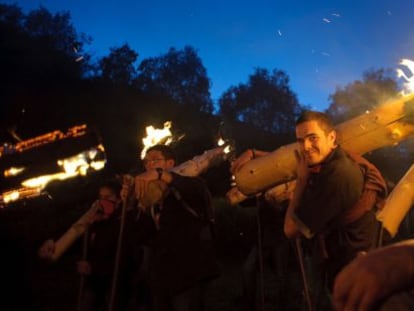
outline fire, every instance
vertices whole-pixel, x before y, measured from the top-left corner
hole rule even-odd
[[[85,176],[91,171],[96,171],[104,168],[106,161],[105,159],[99,159],[98,155],[103,153],[104,149],[102,145],[99,145],[91,149],[80,153],[74,156],[58,160],[57,164],[62,168],[61,172],[39,176],[25,180],[20,184],[24,187],[4,192],[0,197],[0,203],[6,204],[12,201],[15,201],[19,199],[31,197],[39,195],[49,182],[56,180],[63,180],[77,176]]]
[[[23,167],[10,167],[10,168],[5,170],[4,173],[4,177],[8,177],[15,176],[19,174],[25,170],[25,168]]]
[[[400,65],[407,67],[407,69],[410,73],[408,77],[405,72],[401,69],[397,69],[397,76],[398,78],[402,78],[405,82],[403,85],[403,92],[402,90],[403,95],[407,95],[413,92],[414,90],[414,74],[413,76],[414,70],[414,61],[407,59],[403,59],[400,61]]]
[[[142,160],[145,156],[148,149],[153,146],[159,144],[169,145],[173,140],[173,138],[172,134],[170,130],[171,126],[171,121],[166,121],[163,128],[161,129],[154,128],[152,125],[146,127],[146,130],[147,136],[142,139],[142,140],[144,147],[142,150],[141,154],[141,158]]]
[[[232,144],[227,143],[225,140],[220,137],[217,142],[217,145],[220,147],[226,144],[228,144],[224,147],[223,152],[224,154],[228,154],[232,150],[231,145]]]
[[[69,128],[66,134],[59,130],[56,130],[33,138],[19,142],[15,145],[7,144],[3,144],[3,146],[0,146],[0,157],[2,156],[19,152],[23,152],[29,149],[41,146],[42,145],[67,138],[73,137],[77,137],[81,136],[85,134],[87,129],[87,125],[83,124]]]

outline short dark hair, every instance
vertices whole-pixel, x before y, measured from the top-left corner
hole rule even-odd
[[[296,121],[296,126],[302,123],[310,121],[316,121],[323,131],[327,134],[334,130],[335,130],[333,123],[327,114],[321,112],[309,110],[305,110],[298,118]]]
[[[147,153],[151,151],[157,151],[161,152],[161,153],[165,159],[166,160],[174,160],[175,163],[176,161],[176,154],[174,150],[171,146],[159,144],[160,145],[155,145],[149,148],[148,147]]]
[[[119,181],[112,179],[107,179],[100,183],[99,188],[99,189],[106,188],[107,188],[114,192],[114,193],[118,198],[120,195],[120,194],[122,187],[121,183]]]

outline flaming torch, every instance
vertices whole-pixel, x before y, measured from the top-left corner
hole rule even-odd
[[[215,166],[231,157],[232,155],[233,148],[231,143],[221,138],[219,138],[217,142],[217,147],[206,151],[200,155],[195,156],[191,159],[180,164],[171,169],[172,172],[185,176],[197,176],[205,172],[211,167]],[[162,183],[158,181],[154,181],[149,184],[149,188],[147,192],[147,196],[140,203],[144,206],[150,206],[160,200],[165,189]]]

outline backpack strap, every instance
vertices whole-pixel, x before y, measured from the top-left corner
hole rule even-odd
[[[174,196],[188,212],[196,218],[201,220],[201,216],[185,201],[182,197],[180,192],[174,187],[170,187],[170,189]]]

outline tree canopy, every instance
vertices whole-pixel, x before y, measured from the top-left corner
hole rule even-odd
[[[210,113],[214,110],[210,94],[210,82],[205,68],[195,49],[190,46],[185,46],[181,51],[171,47],[168,52],[158,57],[151,57],[142,61],[138,68],[137,77],[134,85],[147,94],[162,95],[172,98],[177,103],[186,107]]]
[[[271,72],[263,68],[256,68],[254,73],[250,75],[247,83],[230,87],[222,96],[219,100],[220,114],[224,118],[228,120],[236,120],[243,121],[269,132],[280,133],[286,133],[293,132],[295,120],[301,109],[295,93],[290,89],[288,76],[284,71],[275,69]]]

